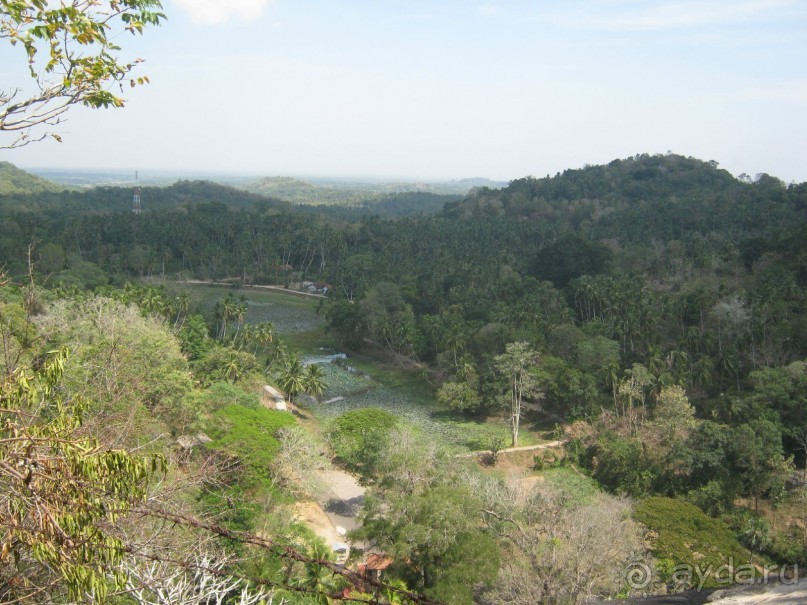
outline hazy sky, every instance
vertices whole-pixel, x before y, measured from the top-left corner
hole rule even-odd
[[[150,76],[151,84],[128,92],[124,110],[74,110],[61,129],[64,143],[49,142],[0,153],[0,158],[24,167],[157,169],[303,175],[456,178],[479,176],[507,180],[528,175],[539,176],[637,154],[673,152],[716,161],[734,174],[767,172],[788,181],[807,181],[807,0],[505,0],[479,3],[454,0],[165,0],[166,23],[141,37],[120,37],[126,57],[144,57],[141,73]],[[19,50],[0,50],[0,89],[17,85]]]

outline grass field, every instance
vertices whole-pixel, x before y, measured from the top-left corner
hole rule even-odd
[[[188,284],[183,288],[191,294],[191,310],[206,315],[211,315],[217,302],[229,294],[233,294],[236,298],[245,297],[248,303],[246,321],[252,323],[269,321],[274,323],[278,334],[283,335],[300,334],[308,332],[321,332],[322,320],[316,315],[316,306],[319,300],[294,294],[255,288],[238,289],[229,287],[208,285]]]
[[[371,407],[380,408],[398,416],[458,453],[482,449],[486,449],[489,438],[493,436],[500,437],[509,445],[509,429],[504,423],[492,421],[484,422],[467,418],[437,405],[433,388],[417,373],[383,364],[349,358],[341,362],[334,362],[323,365],[328,388],[320,404],[310,404],[312,411],[324,421],[350,410]],[[524,432],[520,445],[537,443],[531,434]],[[338,397],[344,397],[339,401],[324,403]]]

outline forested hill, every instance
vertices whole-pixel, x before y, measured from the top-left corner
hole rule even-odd
[[[17,211],[47,211],[51,217],[77,216],[86,213],[131,212],[133,192],[131,188],[103,186],[79,191],[56,190],[52,191],[25,191],[9,192],[5,195],[0,194],[0,212]],[[291,206],[288,202],[266,197],[208,181],[195,181],[181,180],[168,187],[141,187],[141,198],[144,211],[163,210],[208,203],[218,203],[232,209],[255,207],[261,210],[274,209],[288,210]],[[39,178],[20,171],[31,178]]]
[[[807,184],[786,186],[777,178],[765,174],[737,179],[714,163],[676,155],[649,155],[645,154],[603,165],[567,170],[552,177],[518,179],[502,190],[477,189],[464,200],[447,206],[445,215],[454,218],[470,218],[482,215],[500,215],[544,223],[556,230],[579,230],[591,238],[622,238],[631,241],[649,241],[653,239],[676,239],[690,232],[748,232],[764,226],[791,224],[795,212],[804,219],[807,208]]]
[[[736,179],[727,171],[719,168],[717,162],[709,162],[677,155],[649,155],[645,154],[625,159],[616,159],[605,165],[587,166],[581,169],[569,169],[553,177],[520,179],[513,181],[505,191],[511,195],[523,195],[530,199],[542,199],[554,201],[589,199],[617,201],[656,198],[668,198],[692,195],[714,195],[739,190],[744,181]],[[489,193],[483,190],[479,194]]]
[[[288,201],[297,204],[304,204],[313,206],[368,207],[400,195],[431,195],[436,198],[442,196],[452,196],[442,201],[451,201],[467,194],[475,187],[485,186],[491,188],[497,188],[507,184],[483,178],[470,178],[452,181],[438,182],[338,180],[325,180],[315,183],[304,181],[289,177],[265,177],[241,187],[247,191]]]
[[[31,174],[18,168],[9,162],[0,161],[0,195],[15,194],[31,194],[45,192],[55,192],[64,190],[65,187],[43,178]]]
[[[439,213],[446,203],[460,200],[462,195],[422,191],[382,192],[372,189],[356,190],[346,187],[336,188],[318,187],[290,179],[279,178],[272,181],[281,185],[286,184],[305,186],[296,197],[283,194],[282,188],[246,190],[206,180],[180,180],[167,187],[151,186],[141,188],[142,211],[165,210],[190,207],[200,204],[216,203],[231,210],[251,208],[259,212],[296,211],[321,214],[339,220],[354,222],[369,214],[389,217]],[[111,186],[98,186],[83,190],[70,189],[23,171],[8,163],[0,163],[0,212],[47,212],[49,219],[63,219],[89,213],[118,213],[131,211],[133,191],[131,187]],[[322,191],[327,193],[327,200],[323,202]]]

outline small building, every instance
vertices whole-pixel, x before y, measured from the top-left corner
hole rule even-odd
[[[332,549],[335,555],[335,562],[340,565],[344,565],[347,561],[349,557],[350,552],[350,548],[348,544],[341,542],[336,542],[332,544]]]
[[[393,563],[393,559],[377,553],[370,553],[367,557],[364,563],[359,566],[358,570],[360,575],[369,580],[376,582],[380,582],[381,580],[382,572],[388,568]]]
[[[266,407],[280,411],[288,411],[288,406],[283,393],[270,385],[265,385],[263,389],[262,398],[262,404]]]

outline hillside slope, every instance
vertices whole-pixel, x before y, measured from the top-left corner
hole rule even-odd
[[[44,192],[56,192],[63,191],[65,187],[40,177],[36,176],[18,168],[10,162],[0,161],[0,195],[17,194],[32,194]]]
[[[777,178],[763,174],[754,178],[736,178],[715,163],[675,155],[651,155],[644,154],[603,165],[567,170],[552,177],[518,179],[502,190],[480,188],[461,201],[447,205],[444,214],[448,218],[476,219],[487,216],[501,216],[543,224],[554,233],[573,232],[591,239],[618,239],[624,242],[648,243],[654,239],[675,240],[695,232],[706,234],[713,232],[744,233],[766,227],[791,225],[796,213],[805,219],[807,208],[807,188],[804,184],[787,186]]]

